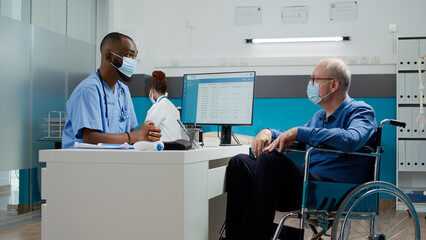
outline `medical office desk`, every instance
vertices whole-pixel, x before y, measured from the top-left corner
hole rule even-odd
[[[42,198],[47,200],[42,207],[42,240],[70,240],[99,239],[106,240],[129,239],[166,240],[209,240],[209,200],[224,193],[224,179],[226,166],[212,168],[213,161],[222,161],[240,153],[248,153],[248,145],[227,147],[215,147],[184,151],[143,152],[133,150],[78,149],[62,150],[40,150],[39,155],[40,162],[46,162],[46,168],[42,170]]]

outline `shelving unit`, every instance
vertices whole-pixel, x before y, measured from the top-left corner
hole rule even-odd
[[[426,67],[425,60],[419,62],[419,58],[426,52],[426,37],[398,37],[398,61],[397,68],[398,72],[397,79],[397,118],[407,123],[406,128],[398,128],[397,131],[397,185],[409,195],[413,202],[418,212],[426,212],[426,196],[421,195],[426,191],[426,134],[425,129],[421,130],[417,122],[419,114],[421,97],[425,97],[419,95],[419,64],[421,65],[422,73],[422,82],[425,87],[425,77],[424,70]]]
[[[43,118],[45,122],[44,127],[47,129],[42,131],[47,133],[47,136],[43,137],[42,140],[46,140],[53,139],[53,140],[62,138],[62,132],[65,124],[66,116],[66,112],[60,111],[50,111],[47,118]]]

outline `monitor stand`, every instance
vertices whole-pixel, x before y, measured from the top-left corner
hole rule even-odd
[[[219,147],[220,146],[239,146],[243,144],[231,144],[232,132],[232,126],[224,125],[222,125],[221,128],[221,138]]]

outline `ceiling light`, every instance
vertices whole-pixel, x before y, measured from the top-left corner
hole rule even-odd
[[[314,37],[294,38],[263,38],[249,39],[245,39],[246,43],[287,43],[308,42],[331,42],[348,41],[350,40],[350,36],[339,36],[337,37]]]

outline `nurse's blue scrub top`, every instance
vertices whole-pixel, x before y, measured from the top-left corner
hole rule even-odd
[[[62,148],[74,148],[74,142],[83,142],[82,135],[82,128],[97,130],[103,133],[121,133],[128,132],[138,126],[137,120],[130,94],[128,87],[120,81],[117,82],[113,93],[110,87],[104,81],[100,79],[97,72],[93,72],[75,88],[67,103],[67,117],[62,138]],[[106,104],[105,101],[104,88],[106,96]]]

